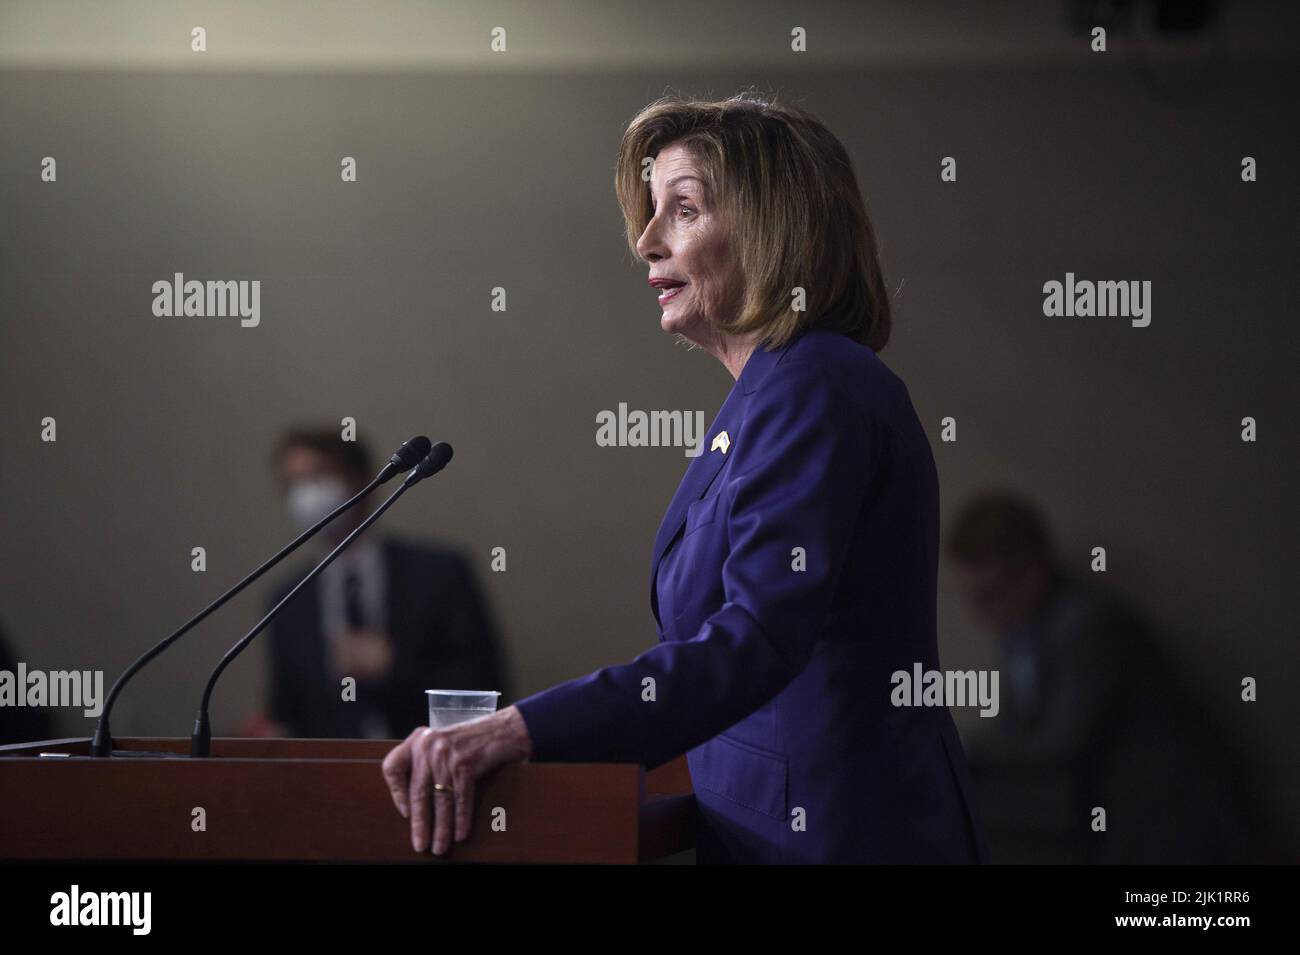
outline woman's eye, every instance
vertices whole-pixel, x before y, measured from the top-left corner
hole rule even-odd
[[[687,206],[679,206],[678,211],[678,215],[687,214],[687,215],[694,214],[694,210]]]

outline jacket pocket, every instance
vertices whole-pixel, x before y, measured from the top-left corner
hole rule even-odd
[[[694,752],[691,768],[693,785],[753,811],[784,821],[788,814],[787,794],[788,761],[785,756],[765,751],[719,734]]]
[[[688,536],[696,530],[713,522],[716,516],[719,495],[716,494],[708,498],[695,502],[688,507],[683,533],[683,537]]]

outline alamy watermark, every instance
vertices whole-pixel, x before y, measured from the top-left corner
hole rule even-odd
[[[701,453],[705,434],[704,412],[700,411],[651,411],[629,410],[626,402],[620,402],[617,411],[602,410],[596,414],[596,445],[603,447],[683,447],[685,456],[696,457]]]
[[[891,674],[891,682],[894,686],[890,698],[894,707],[913,706],[946,707],[980,706],[980,717],[995,717],[999,710],[999,670],[955,671],[924,670],[921,663],[915,662],[911,672],[899,670]]]
[[[1130,317],[1132,327],[1147,327],[1151,321],[1151,281],[1108,281],[1076,280],[1074,272],[1067,272],[1064,283],[1052,279],[1043,285],[1043,314],[1048,317]]]
[[[255,327],[260,324],[260,280],[185,280],[183,273],[175,273],[173,280],[160,280],[153,283],[153,314],[158,317],[216,317],[239,316],[241,327]]]
[[[16,671],[0,670],[0,707],[82,707],[84,715],[91,718],[97,717],[102,713],[103,693],[103,670],[48,671],[28,670],[25,663],[19,661]]]
[[[51,895],[50,925],[62,927],[91,926],[129,926],[136,936],[150,934],[152,893],[148,891],[94,892],[83,892],[77,884],[73,884],[68,892],[56,892]]]

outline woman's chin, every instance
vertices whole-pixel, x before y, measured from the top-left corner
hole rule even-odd
[[[684,318],[679,318],[670,311],[666,311],[661,318],[661,329],[665,332],[677,336],[678,343],[703,348],[707,347],[705,343],[710,339],[707,333],[707,325],[696,316],[691,316]]]
[[[688,320],[684,320],[677,309],[670,306],[664,310],[660,320],[661,328],[665,333],[686,335],[692,323]]]

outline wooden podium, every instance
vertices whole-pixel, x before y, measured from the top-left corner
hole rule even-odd
[[[663,858],[693,847],[694,799],[684,757],[648,773],[640,765],[531,763],[506,766],[481,783],[471,837],[440,858],[411,850],[408,822],[396,812],[381,773],[381,760],[398,741],[366,740],[214,738],[211,759],[188,759],[189,738],[127,738],[114,740],[119,754],[110,759],[89,757],[89,739],[75,738],[0,746],[0,860],[419,862],[424,861],[519,863],[637,863]],[[206,816],[206,831],[193,831],[196,807]],[[504,831],[494,831],[493,819],[504,820]]]

